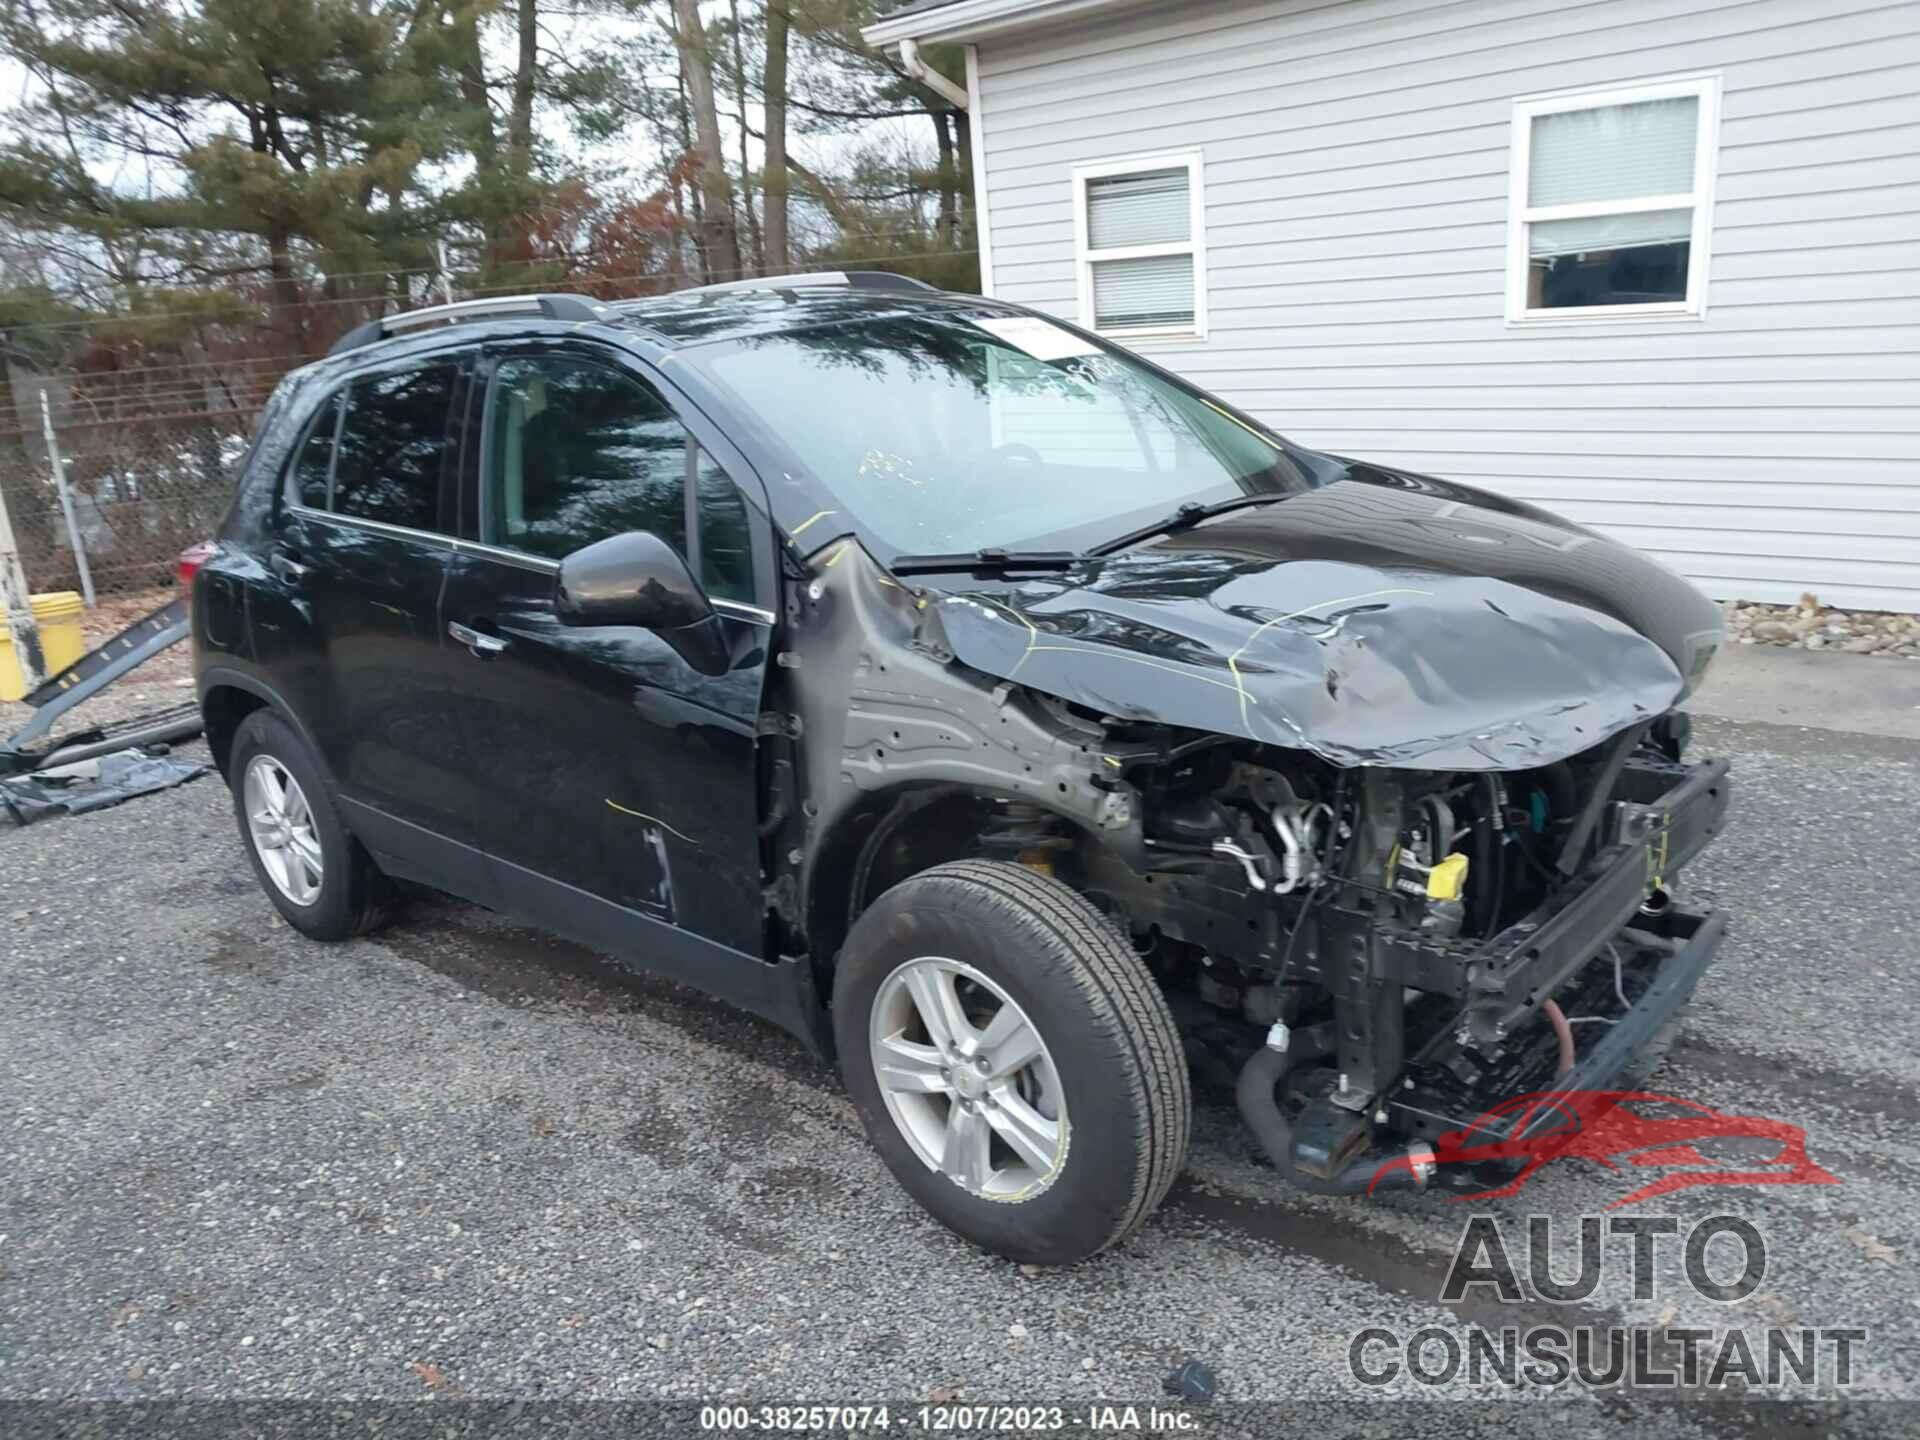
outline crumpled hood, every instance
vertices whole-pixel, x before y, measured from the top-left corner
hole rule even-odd
[[[1102,712],[1305,749],[1337,764],[1444,770],[1502,770],[1540,766],[1584,751],[1634,722],[1662,714],[1693,687],[1723,637],[1719,609],[1681,578],[1639,553],[1528,505],[1441,481],[1354,465],[1341,480],[1037,580],[956,580],[940,588],[937,611],[956,656],[967,665]]]

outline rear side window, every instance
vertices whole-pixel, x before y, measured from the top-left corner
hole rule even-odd
[[[440,528],[440,486],[457,365],[449,361],[365,377],[350,384],[344,395],[345,411],[334,447],[330,508],[337,514],[428,532]]]

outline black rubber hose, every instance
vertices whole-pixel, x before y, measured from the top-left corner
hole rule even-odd
[[[1474,851],[1467,889],[1469,914],[1468,927],[1472,935],[1484,937],[1490,934],[1493,918],[1497,912],[1493,898],[1494,876],[1494,857],[1497,843],[1490,787],[1482,787],[1485,811],[1473,828]]]
[[[1501,917],[1504,913],[1505,877],[1509,862],[1506,847],[1505,817],[1502,812],[1500,782],[1490,775],[1482,777],[1485,812],[1482,829],[1486,845],[1486,859],[1477,892],[1486,899],[1481,927],[1476,933],[1488,939],[1499,931]]]
[[[1329,1054],[1333,1043],[1330,1025],[1294,1031],[1284,1052],[1264,1046],[1244,1064],[1239,1076],[1236,1094],[1239,1112],[1285,1180],[1313,1194],[1346,1195],[1423,1186],[1432,1169],[1433,1151],[1423,1144],[1393,1155],[1362,1157],[1328,1179],[1301,1172],[1294,1161],[1292,1128],[1277,1103],[1276,1090],[1281,1080],[1295,1067]]]

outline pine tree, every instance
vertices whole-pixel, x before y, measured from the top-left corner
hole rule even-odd
[[[14,116],[23,133],[0,148],[0,211],[22,229],[74,232],[104,256],[139,240],[138,272],[119,277],[126,288],[150,282],[263,284],[285,341],[296,350],[317,347],[345,318],[314,328],[304,310],[309,299],[406,298],[404,274],[432,267],[435,241],[460,220],[490,221],[526,201],[531,147],[530,99],[513,90],[504,161],[494,167],[493,119],[476,36],[497,0],[207,0],[181,5],[154,0],[32,0],[7,10],[0,37],[38,82],[38,94]],[[434,175],[470,154],[483,178],[450,195],[435,194]]]

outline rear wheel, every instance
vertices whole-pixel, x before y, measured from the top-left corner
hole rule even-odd
[[[894,886],[859,918],[843,950],[835,978],[834,1020],[842,1073],[868,1133],[893,1173],[928,1211],[963,1237],[1015,1260],[1070,1264],[1130,1235],[1162,1199],[1185,1159],[1191,1105],[1183,1051],[1163,995],[1131,948],[1087,901],[1051,879],[1010,863],[967,861],[937,867]]]
[[[316,940],[339,940],[364,932],[377,923],[385,882],[362,847],[348,834],[333,805],[317,760],[286,721],[264,708],[248,715],[236,731],[229,758],[229,781],[241,837],[263,890],[290,925]]]

